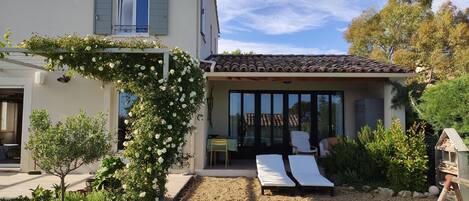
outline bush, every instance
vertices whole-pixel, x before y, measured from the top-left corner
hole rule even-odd
[[[450,127],[454,128],[461,133],[469,133],[469,74],[465,74],[458,78],[440,83],[432,87],[427,88],[420,99],[420,103],[417,108],[418,108],[421,114],[421,118],[428,122],[437,130],[442,130]]]
[[[110,191],[114,193],[118,193],[122,188],[121,189],[122,186],[121,181],[114,176],[115,172],[120,169],[123,169],[125,165],[121,160],[119,157],[108,156],[102,160],[100,168],[97,171],[95,176],[95,180],[93,184],[93,188],[96,190],[106,190]]]
[[[333,178],[338,177],[341,181],[351,184],[379,184],[384,183],[396,190],[406,190],[419,191],[423,190],[426,186],[428,158],[426,154],[425,137],[424,127],[419,124],[414,125],[407,133],[402,130],[399,121],[394,121],[391,128],[386,130],[381,122],[378,123],[377,129],[373,131],[368,127],[362,128],[357,139],[340,139],[338,144],[334,146],[330,154],[324,160],[324,166],[328,175]]]

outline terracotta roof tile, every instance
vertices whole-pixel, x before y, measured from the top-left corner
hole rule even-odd
[[[256,54],[252,55],[212,55],[205,60],[216,61],[215,72],[322,72],[371,73],[410,73],[413,71],[393,64],[385,63],[362,57],[350,55],[262,55]],[[206,72],[210,72],[210,63],[202,62],[201,67]]]

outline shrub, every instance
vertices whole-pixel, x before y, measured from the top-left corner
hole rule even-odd
[[[54,193],[52,191],[39,186],[39,185],[34,189],[30,189],[32,192],[32,200],[35,201],[46,201],[53,200],[51,199],[56,197],[54,197]]]
[[[323,160],[327,175],[334,177],[338,177],[344,182],[351,184],[376,184],[385,183],[397,190],[414,190],[419,191],[424,189],[426,185],[428,158],[426,154],[425,137],[425,131],[423,126],[419,124],[415,124],[407,133],[403,131],[399,122],[395,119],[390,129],[386,130],[381,122],[378,123],[376,130],[372,130],[368,127],[363,127],[360,132],[357,139],[341,139],[333,148],[330,154]]]
[[[393,141],[395,152],[390,160],[390,165],[387,173],[387,177],[392,188],[399,191],[404,189],[406,190],[421,191],[425,189],[427,184],[428,156],[426,155],[425,136],[425,132],[423,124],[415,124],[405,133],[399,125],[393,124],[390,133],[392,133]]]
[[[107,190],[117,194],[121,189],[121,181],[114,176],[115,172],[120,169],[123,169],[125,165],[121,160],[119,157],[108,156],[102,160],[100,168],[97,171],[95,176],[95,180],[93,184],[93,188],[96,190]]]
[[[427,88],[420,99],[420,103],[417,108],[420,110],[421,118],[427,121],[437,130],[442,130],[449,127],[455,128],[459,133],[469,133],[469,74],[465,74],[453,80],[442,82],[432,87]]]
[[[340,138],[338,143],[334,147],[329,155],[323,160],[323,164],[326,171],[326,174],[333,178],[341,180],[339,181],[334,181],[337,183],[360,184],[371,179],[378,178],[380,177],[376,177],[378,170],[375,161],[371,160],[369,153],[366,150],[364,145],[358,141],[352,139],[344,138]]]
[[[103,114],[99,114],[95,117],[89,117],[83,112],[75,116],[67,118],[64,123],[60,122],[53,125],[46,110],[34,110],[30,118],[30,129],[31,135],[26,148],[32,151],[32,157],[40,168],[45,171],[60,178],[61,193],[61,200],[64,201],[65,187],[65,176],[82,165],[91,163],[105,155],[108,151],[110,147],[108,135],[105,130],[105,120]]]

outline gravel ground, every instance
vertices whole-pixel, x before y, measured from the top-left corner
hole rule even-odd
[[[308,193],[303,193],[295,189],[289,190],[271,192],[270,190],[266,190],[264,195],[260,195],[260,184],[256,178],[243,178],[245,177],[231,178],[205,177],[196,177],[181,193],[179,197],[180,201],[207,201],[218,200],[222,201],[229,200],[238,200],[285,201],[330,201],[334,200],[343,201],[405,201],[413,200],[424,201],[436,200],[436,198],[428,198],[416,199],[396,197],[386,198],[380,197],[375,194],[360,192],[343,187],[335,187],[335,196],[331,197],[325,191],[324,193],[318,192],[312,194]]]

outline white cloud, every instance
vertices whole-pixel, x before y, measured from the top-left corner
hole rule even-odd
[[[451,0],[452,4],[458,7],[458,9],[463,10],[469,7],[469,0]],[[435,12],[439,9],[441,5],[450,0],[433,0],[432,9]]]
[[[276,35],[292,33],[316,28],[334,20],[348,22],[355,17],[361,14],[362,11],[374,6],[382,6],[386,0],[300,0],[218,0],[219,15],[222,32],[235,32],[246,29],[259,31],[266,34]]]
[[[219,46],[218,51],[221,53],[225,51],[231,51],[239,49],[243,52],[249,52],[251,51],[257,54],[347,54],[340,50],[330,49],[308,48],[304,47],[300,47],[288,44],[264,43],[250,42],[246,42],[234,40],[226,39],[219,39]]]
[[[345,32],[346,31],[348,27],[337,27],[336,30],[340,32]]]

